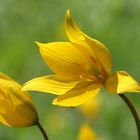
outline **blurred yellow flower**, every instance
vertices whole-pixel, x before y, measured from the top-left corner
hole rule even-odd
[[[38,120],[38,116],[35,108],[34,107],[31,96],[27,93],[29,92],[21,92],[21,88],[22,86],[15,81],[10,78],[4,74],[2,73],[0,73],[0,123],[12,127],[23,127],[30,126],[36,124]]]
[[[37,42],[41,54],[43,58],[48,65],[57,75],[53,75],[45,76],[33,79],[26,83],[25,84],[22,90],[24,91],[29,90],[48,92],[53,94],[60,95],[53,102],[53,104],[63,106],[77,106],[84,103],[90,99],[98,93],[101,87],[105,87],[109,92],[118,94],[126,92],[140,92],[140,84],[134,79],[125,71],[118,71],[112,74],[112,62],[110,54],[107,48],[102,43],[95,39],[91,38],[81,31],[73,21],[69,11],[69,9],[66,14],[65,27],[66,32],[70,42],[53,42],[45,44]]]
[[[97,137],[95,133],[90,126],[86,123],[82,125],[81,125],[79,133],[78,140],[97,140]]]
[[[99,110],[101,102],[101,96],[100,98],[99,93],[97,97],[97,95],[91,99],[87,101],[87,102],[83,104],[78,107],[78,111],[80,111],[82,115],[88,119],[92,119],[96,118],[99,112]]]

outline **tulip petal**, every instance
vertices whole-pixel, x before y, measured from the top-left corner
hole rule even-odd
[[[10,86],[20,87],[19,88],[21,87],[20,84],[19,84],[15,81],[11,79],[11,78],[4,74],[5,73],[0,72],[0,89],[2,89],[6,91],[8,90]],[[5,95],[6,97],[6,94]]]
[[[54,105],[65,106],[74,107],[72,106],[77,106],[84,103],[90,99],[98,93],[100,89],[101,85],[100,83],[94,83],[90,81],[85,81],[83,82],[82,82],[77,85],[72,89],[66,93],[62,95],[58,96],[58,98],[54,99],[53,102]]]
[[[126,72],[124,71],[118,71],[115,73],[106,80],[105,86],[107,90],[111,93],[116,93],[120,94],[118,93],[133,92],[140,92],[140,84],[131,76]]]
[[[0,114],[0,123],[1,123],[7,126],[12,127],[9,123],[8,125],[8,123],[4,117]]]
[[[71,79],[79,78],[80,75],[86,75],[91,68],[92,67],[90,64],[89,59],[88,59],[72,44],[68,42],[56,42],[45,44],[44,44],[37,42],[37,44],[39,47],[40,52],[45,61],[52,70],[57,74],[63,77],[65,77]]]
[[[24,127],[30,125],[30,122],[17,113],[13,108],[12,104],[11,104],[10,100],[6,99],[2,99],[4,100],[0,100],[0,123],[1,123],[8,126],[13,127]],[[1,94],[6,94],[5,91],[1,90],[0,89],[0,94],[3,93]]]
[[[22,86],[15,81],[11,79],[11,78],[6,75],[2,73],[0,73],[0,122],[8,126],[15,127],[21,127],[30,126],[34,124],[35,124],[38,119],[38,117],[35,109],[32,103],[32,99],[30,95],[26,92],[22,92],[21,89]]]
[[[27,92],[23,92],[19,91],[20,90],[15,88],[15,87],[10,87],[9,91],[8,92],[10,99],[15,111],[16,112],[22,117],[28,121],[29,123],[26,125],[31,125],[35,124],[38,120],[38,116],[34,106],[32,102],[31,97]]]
[[[90,126],[86,123],[82,125],[81,125],[79,134],[78,139],[79,140],[97,140],[96,134],[95,133]]]
[[[93,63],[97,63],[96,62],[94,62],[98,60],[99,62],[103,67],[107,73],[111,74],[112,64],[111,56],[107,48],[102,43],[95,39],[91,38],[87,35],[82,32],[73,21],[69,11],[68,9],[66,16],[65,24],[65,28],[67,35],[71,42],[79,44],[80,44],[84,47],[81,49],[79,49],[83,52],[85,52],[85,50],[87,50],[89,54],[88,53],[89,57],[93,60]],[[104,70],[99,70],[102,71]]]
[[[70,90],[77,85],[80,81],[71,81],[65,80],[65,79],[60,77],[56,75],[50,75],[48,76],[44,76],[37,78],[31,80],[24,84],[23,89],[22,87],[22,91],[33,90],[33,91],[37,91],[46,92],[54,94],[59,95],[63,94]]]

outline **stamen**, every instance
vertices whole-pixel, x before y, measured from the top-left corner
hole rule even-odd
[[[108,74],[104,68],[100,61],[97,57],[95,58],[92,56],[90,56],[90,57],[95,65],[97,72],[97,76],[99,79],[104,81],[108,76]]]

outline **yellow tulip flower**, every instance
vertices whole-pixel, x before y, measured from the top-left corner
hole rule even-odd
[[[84,103],[90,99],[97,94],[102,87],[106,88],[108,92],[117,94],[129,92],[140,92],[140,84],[131,76],[127,72],[123,71],[118,71],[112,74],[112,63],[111,56],[108,50],[103,43],[90,37],[81,31],[72,19],[69,9],[66,14],[65,25],[65,29],[70,42],[53,42],[45,44],[37,42],[41,54],[43,58],[48,65],[55,73],[54,75],[50,75],[37,78],[31,80],[25,84],[22,91],[31,90],[45,92],[55,94],[60,96],[53,100],[53,104],[63,106],[77,106]]]
[[[29,92],[21,92],[21,88],[22,86],[15,81],[10,78],[4,74],[2,73],[0,73],[0,123],[12,127],[22,127],[31,126],[37,123],[38,121],[38,116],[35,108],[33,104],[31,96],[27,93]]]
[[[97,137],[95,133],[90,126],[86,123],[82,125],[81,125],[79,133],[78,140],[97,140]]]

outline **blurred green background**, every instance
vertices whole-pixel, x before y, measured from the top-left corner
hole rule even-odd
[[[140,6],[140,0],[119,0],[115,1],[109,0],[0,0],[0,71],[10,76],[21,83],[23,83],[35,77],[52,73],[42,59],[34,42],[37,41],[44,42],[63,41],[67,40],[64,29],[64,19],[67,8],[69,8],[74,19],[83,31],[93,37],[103,42],[109,49],[112,55],[113,63],[113,71],[120,70],[125,70],[134,76],[140,82]],[[134,121],[128,109],[122,101],[117,95],[109,94],[103,90],[100,93],[102,97],[102,104],[100,108],[100,113],[96,119],[91,123],[97,135],[103,140],[123,140],[121,139],[133,140],[137,140],[137,133]],[[36,106],[39,113],[40,119],[49,136],[50,140],[77,140],[78,133],[80,124],[85,121],[84,117],[75,109],[69,108],[59,108],[61,107],[51,105],[51,101],[55,96],[43,93],[31,92]],[[36,127],[26,128],[9,128],[0,124],[0,140],[43,140],[43,138]],[[140,95],[131,93],[128,95],[136,107],[140,115]]]

